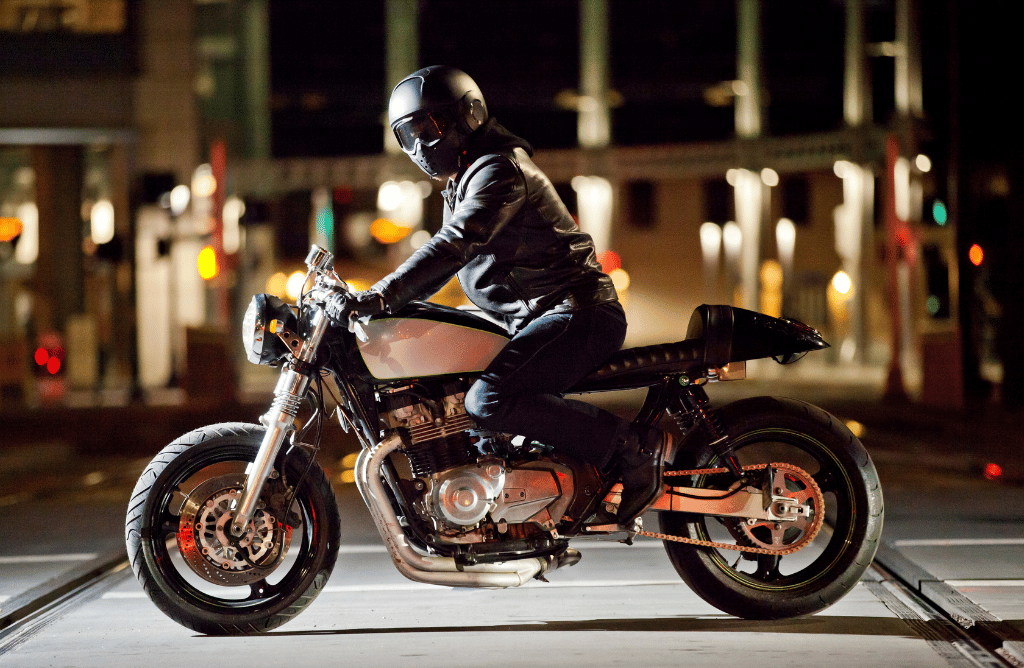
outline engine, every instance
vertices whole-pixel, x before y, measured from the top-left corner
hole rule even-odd
[[[557,523],[563,520],[574,497],[574,470],[548,457],[532,453],[507,435],[479,430],[465,409],[465,381],[450,383],[418,384],[380,391],[382,419],[389,428],[407,430],[405,450],[412,479],[402,488],[411,492],[405,495],[420,517],[430,523],[435,537],[447,543],[476,543],[505,538],[521,538],[541,534],[554,535]]]

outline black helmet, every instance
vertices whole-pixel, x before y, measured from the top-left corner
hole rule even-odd
[[[401,81],[392,92],[389,104],[389,122],[401,147],[424,172],[433,177],[441,177],[458,172],[461,166],[460,160],[465,150],[468,136],[487,121],[488,115],[482,93],[471,77],[459,70],[445,66],[432,66],[414,72]]]

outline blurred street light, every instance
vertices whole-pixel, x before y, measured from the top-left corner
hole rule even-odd
[[[191,198],[191,190],[188,186],[182,185],[177,185],[170,191],[169,198],[170,211],[173,216],[178,216],[182,215],[189,205]]]
[[[98,246],[109,242],[113,239],[115,231],[114,208],[112,203],[106,199],[101,199],[93,204],[90,211],[90,232],[91,240]]]

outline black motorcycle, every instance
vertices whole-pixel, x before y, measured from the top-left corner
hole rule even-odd
[[[422,302],[345,328],[329,327],[323,306],[327,297],[350,288],[332,271],[333,257],[314,245],[307,259],[306,289],[294,306],[270,295],[255,295],[244,318],[243,339],[249,361],[281,368],[271,407],[258,424],[215,424],[187,433],[163,449],[144,471],[133,492],[127,516],[126,543],[134,572],[155,604],[177,622],[205,634],[251,634],[275,628],[301,612],[324,587],[336,562],[340,539],[339,514],[332,486],[315,459],[329,395],[340,423],[363,444],[354,469],[357,485],[397,569],[410,580],[448,586],[501,588],[517,586],[580,560],[571,540],[586,537],[631,543],[638,536],[661,539],[678,575],[703,599],[726,613],[749,619],[779,619],[821,611],[849,592],[873,559],[882,527],[883,497],[873,464],[859,440],[837,419],[809,403],[768,397],[744,399],[712,411],[704,386],[745,377],[745,361],[770,357],[785,365],[827,345],[816,331],[802,324],[724,305],[697,307],[683,341],[622,350],[569,391],[576,394],[648,387],[645,401],[633,421],[650,428],[669,415],[677,427],[674,447],[666,455],[663,490],[647,510],[657,511],[658,531],[644,530],[641,518],[624,527],[614,520],[621,486],[590,465],[518,436],[479,429],[464,408],[465,391],[509,338],[503,328],[471,312]],[[313,415],[297,429],[297,415],[308,401]]]

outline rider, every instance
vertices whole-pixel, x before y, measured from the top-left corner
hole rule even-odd
[[[625,316],[610,278],[599,269],[592,238],[579,230],[548,179],[531,160],[532,146],[490,117],[481,91],[466,73],[448,66],[433,66],[413,72],[395,87],[389,102],[389,122],[403,150],[429,176],[446,184],[443,228],[392,273],[364,292],[336,295],[325,307],[333,323],[397,311],[411,300],[429,298],[456,274],[470,301],[506,326],[513,337],[466,393],[465,408],[481,428],[525,436],[595,465],[604,475],[618,475],[624,487],[617,517],[621,524],[629,524],[660,491],[662,458],[671,442],[667,433],[637,426],[588,403],[565,398],[561,395],[621,347],[626,331]]]

